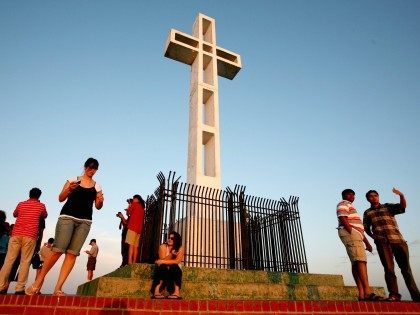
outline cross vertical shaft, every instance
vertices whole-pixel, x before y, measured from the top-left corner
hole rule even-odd
[[[192,36],[173,29],[171,30],[166,43],[165,52],[166,57],[191,65],[189,116],[189,131],[187,177],[188,183],[220,189],[221,183],[220,142],[219,120],[218,75],[232,80],[241,68],[240,56],[216,45],[216,31],[214,19],[199,13],[194,23]]]

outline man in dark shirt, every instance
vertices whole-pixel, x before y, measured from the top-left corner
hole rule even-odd
[[[414,280],[409,262],[409,252],[407,244],[400,232],[394,215],[400,214],[405,212],[406,205],[406,201],[403,193],[393,187],[393,192],[400,197],[400,204],[380,204],[379,199],[379,194],[374,190],[370,190],[366,193],[366,197],[369,202],[371,207],[365,211],[363,221],[365,230],[368,235],[373,238],[382,264],[385,272],[385,279],[389,293],[389,301],[401,301],[401,296],[398,291],[397,279],[395,274],[394,265],[394,257],[400,269],[413,301],[420,301],[420,293]]]

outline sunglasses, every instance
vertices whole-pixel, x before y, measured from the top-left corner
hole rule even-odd
[[[169,239],[167,240],[174,240],[176,238],[172,236],[171,236],[167,238]]]

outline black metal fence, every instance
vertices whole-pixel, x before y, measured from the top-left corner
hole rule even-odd
[[[308,271],[306,256],[301,228],[297,197],[290,197],[288,201],[283,198],[279,200],[273,200],[246,195],[244,186],[236,185],[234,189],[221,190],[179,182],[179,178],[175,180],[175,172],[170,172],[167,178],[160,172],[157,177],[160,184],[153,195],[148,197],[146,203],[146,211],[141,256],[141,261],[153,263],[157,256],[159,245],[165,241],[169,232],[173,229],[181,234],[185,251],[184,265],[197,267],[261,270],[303,273]]]

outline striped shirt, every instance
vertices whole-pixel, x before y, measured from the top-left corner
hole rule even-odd
[[[399,204],[384,204],[375,209],[371,208],[367,209],[364,213],[363,221],[366,231],[372,231],[372,233],[375,237],[375,240],[388,242],[393,243],[405,242],[403,237],[399,230],[395,215],[400,214],[405,212],[405,209]]]
[[[38,236],[38,232],[40,217],[47,218],[47,213],[45,205],[36,199],[29,199],[19,203],[13,213],[13,216],[17,218],[12,232],[12,236],[22,236],[29,237],[36,240]]]
[[[352,202],[345,200],[343,200],[338,203],[337,208],[337,217],[347,217],[348,221],[349,224],[363,232],[364,228],[360,215],[357,213],[356,209],[352,203]],[[338,227],[339,229],[344,228],[339,219],[338,222]]]

